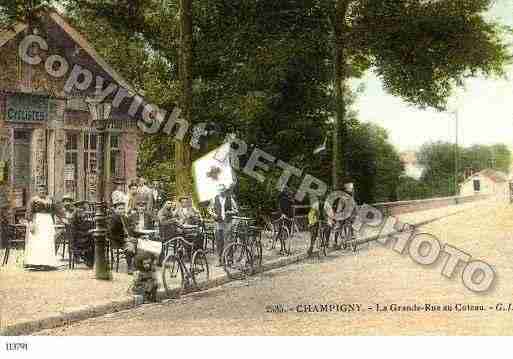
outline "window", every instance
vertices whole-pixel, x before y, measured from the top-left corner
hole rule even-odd
[[[65,191],[66,194],[70,194],[77,198],[77,188],[78,166],[78,133],[68,132],[66,133],[65,154],[64,183]]]
[[[121,139],[119,134],[112,133],[110,136],[110,173],[112,178],[124,178],[123,163],[121,148]]]
[[[87,173],[97,173],[97,133],[90,132],[85,134],[84,147],[84,158],[85,168]]]
[[[479,179],[475,179],[474,181],[473,179],[473,183],[474,191],[476,192],[480,192],[480,181]]]

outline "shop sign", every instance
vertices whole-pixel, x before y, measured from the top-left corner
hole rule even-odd
[[[17,94],[7,98],[6,105],[6,121],[14,122],[37,123],[45,122],[48,120],[49,106],[49,102],[47,97],[24,94]]]

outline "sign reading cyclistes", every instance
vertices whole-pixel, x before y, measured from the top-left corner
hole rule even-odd
[[[46,122],[48,119],[48,97],[24,94],[18,94],[13,96],[8,96],[6,103],[6,121],[13,122],[26,122],[33,123]]]

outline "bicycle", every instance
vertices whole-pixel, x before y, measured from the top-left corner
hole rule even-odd
[[[340,241],[336,248],[346,250],[350,246],[355,253],[357,249],[357,245],[352,241],[353,237],[353,233],[352,220],[350,219],[346,219],[338,222],[333,230],[333,234],[335,242]]]
[[[325,236],[328,234],[329,236],[329,227],[327,223],[325,222],[321,222],[319,223],[318,232],[318,238],[316,242],[316,245],[319,256],[324,255],[322,256],[327,256],[328,250],[329,241],[329,237]]]
[[[293,220],[283,216],[278,219],[267,223],[265,229],[264,227],[266,250],[274,250],[278,241],[280,242],[281,247],[285,251],[281,254],[290,255],[291,253],[291,239],[293,235],[291,235],[291,231],[292,230],[288,229],[293,227]]]
[[[165,291],[169,296],[174,281],[180,278],[181,289],[187,289],[191,288],[200,289],[208,284],[210,271],[208,262],[205,253],[203,249],[198,249],[194,250],[194,243],[188,241],[183,237],[175,237],[163,244],[165,254],[165,258],[162,263],[162,279]],[[168,253],[170,248],[174,248],[174,253]],[[189,260],[190,251],[193,257]]]
[[[261,229],[255,226],[251,226],[249,222],[254,220],[246,217],[233,217],[238,223],[234,224],[229,233],[229,237],[232,242],[224,248],[223,255],[223,266],[225,271],[230,279],[242,279],[249,275],[253,274],[261,268],[262,262],[262,254]]]

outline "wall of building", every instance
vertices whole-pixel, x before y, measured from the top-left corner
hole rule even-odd
[[[460,190],[460,194],[463,196],[467,196],[477,194],[489,195],[493,195],[498,200],[505,201],[509,200],[509,184],[506,182],[496,182],[490,179],[489,177],[478,174],[469,179],[461,185]],[[474,189],[474,180],[480,180],[480,191],[475,193]]]
[[[48,51],[42,51],[35,46],[31,51],[31,55],[39,55],[43,61],[38,65],[30,65],[21,60],[18,53],[18,48],[21,41],[30,31],[19,34],[0,48],[0,147],[5,144],[6,152],[0,161],[9,161],[9,181],[0,187],[7,195],[7,200],[12,208],[16,207],[16,193],[13,183],[13,141],[14,130],[30,130],[30,182],[27,192],[27,198],[35,193],[38,183],[44,182],[48,187],[49,193],[59,201],[66,192],[64,179],[67,133],[78,133],[77,171],[76,175],[77,187],[76,199],[86,199],[87,185],[84,181],[86,174],[84,167],[84,137],[86,133],[95,131],[94,125],[90,124],[90,115],[85,106],[77,110],[76,103],[82,103],[92,93],[64,93],[65,77],[57,78],[48,75],[44,67],[44,60],[50,55],[58,54],[67,59],[70,64],[79,63],[92,71],[100,69],[90,56],[85,55],[69,37],[47,19],[43,19],[37,33],[47,40],[49,47]],[[135,122],[124,112],[112,112],[115,124],[110,132],[120,136],[120,149],[122,153],[124,172],[121,177],[127,181],[136,178],[137,156],[140,134]],[[24,94],[34,94],[48,99],[48,121],[36,123],[22,123],[7,121],[6,106],[8,98]],[[110,198],[110,193],[113,189],[111,182],[113,178],[109,171],[112,158],[107,140],[105,157],[106,183],[106,199]],[[104,73],[100,73],[107,81],[112,80]]]

